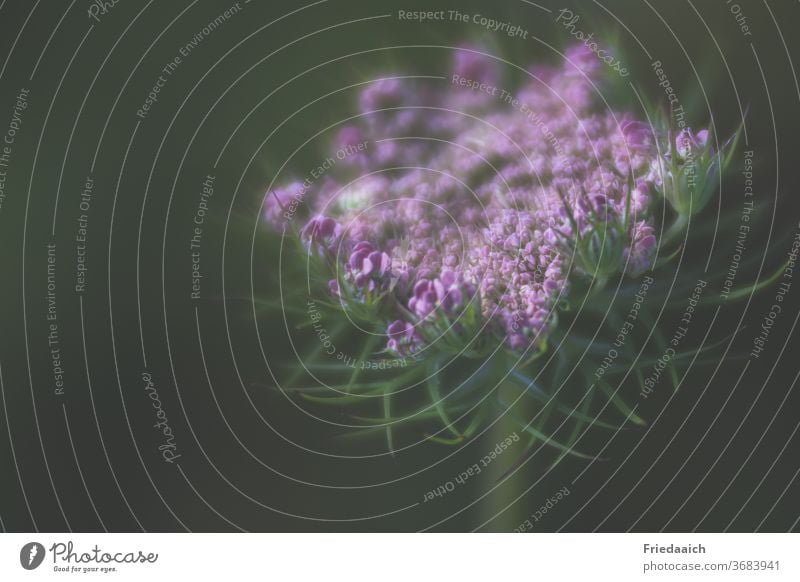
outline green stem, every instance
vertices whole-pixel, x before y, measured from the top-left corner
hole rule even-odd
[[[482,480],[476,480],[480,494],[494,487],[496,488],[484,498],[479,516],[479,523],[488,523],[481,531],[500,532],[511,532],[520,525],[524,496],[521,501],[505,509],[510,503],[522,493],[530,482],[530,477],[533,473],[534,460],[529,460],[510,474],[505,475],[511,465],[523,451],[525,436],[519,432],[519,423],[510,412],[506,412],[494,425],[487,438],[480,441],[479,445],[488,451],[515,432],[520,436],[520,441],[512,445],[501,455],[494,459],[481,473]]]
[[[678,214],[674,222],[669,228],[662,239],[662,246],[666,247],[670,245],[676,237],[682,235],[689,222],[689,216],[684,214]]]

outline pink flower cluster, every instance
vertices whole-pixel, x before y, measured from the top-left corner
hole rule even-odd
[[[441,81],[388,78],[372,82],[360,93],[358,122],[340,128],[333,139],[336,150],[364,142],[367,146],[339,161],[303,198],[312,216],[300,233],[311,251],[326,259],[335,275],[330,287],[339,297],[382,305],[389,350],[402,355],[417,352],[432,340],[427,328],[448,321],[456,334],[491,333],[513,350],[526,350],[544,339],[551,324],[556,301],[568,288],[568,275],[573,271],[591,277],[617,272],[636,274],[650,268],[656,241],[647,209],[662,170],[652,129],[629,114],[605,109],[600,87],[602,68],[584,46],[569,49],[561,65],[532,68],[522,84],[505,84],[499,62],[471,47],[456,51],[453,75],[482,83],[485,91]],[[284,217],[278,210],[296,185],[267,194],[265,221],[277,226]],[[680,152],[706,137],[681,135]],[[480,326],[469,316],[472,310],[479,315]]]

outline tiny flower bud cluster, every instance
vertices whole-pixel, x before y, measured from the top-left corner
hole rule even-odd
[[[649,212],[654,192],[663,185],[663,168],[652,127],[629,114],[603,110],[599,87],[602,70],[583,45],[568,50],[561,66],[531,68],[528,82],[513,89],[481,93],[460,85],[437,88],[431,83],[388,78],[372,82],[360,93],[358,121],[335,131],[335,148],[361,143],[369,144],[344,160],[326,176],[326,184],[302,199],[311,209],[311,218],[300,233],[310,251],[325,259],[333,274],[331,292],[348,301],[380,301],[390,351],[403,355],[415,354],[444,332],[471,341],[471,334],[489,334],[513,350],[527,350],[543,341],[554,322],[554,306],[567,289],[572,271],[603,279],[614,273],[638,274],[651,267],[656,239]],[[504,78],[497,61],[472,48],[458,49],[453,69],[457,76],[500,88]],[[685,131],[676,137],[674,149],[682,158],[704,151],[708,133]],[[291,202],[291,189],[280,189],[266,195],[265,220],[276,226],[283,207]]]

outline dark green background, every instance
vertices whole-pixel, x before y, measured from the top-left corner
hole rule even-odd
[[[320,129],[355,111],[356,91],[344,91],[304,110],[260,146],[268,134],[297,108],[330,91],[385,74],[447,75],[452,47],[472,40],[519,66],[559,59],[547,45],[561,50],[569,37],[550,15],[519,0],[488,2],[328,1],[299,12],[257,33],[258,28],[303,4],[253,0],[191,53],[166,85],[150,115],[138,127],[120,179],[120,167],[137,120],[136,113],[166,61],[230,3],[201,0],[176,19],[188,2],[141,2],[123,0],[97,23],[70,65],[70,60],[90,25],[84,0],[76,2],[56,31],[32,81],[32,69],[69,2],[34,3],[9,0],[0,11],[0,60],[15,46],[0,81],[0,130],[4,130],[20,86],[30,88],[30,104],[13,154],[0,221],[0,356],[5,414],[0,414],[0,520],[10,531],[195,530],[334,531],[419,530],[455,514],[434,529],[463,532],[480,526],[548,468],[545,455],[528,463],[519,477],[471,506],[494,482],[487,474],[435,502],[372,520],[340,521],[407,507],[478,460],[505,434],[500,430],[468,444],[436,467],[388,486],[354,489],[349,486],[397,479],[455,452],[433,443],[393,457],[345,460],[308,453],[288,444],[279,433],[311,449],[354,455],[383,453],[382,440],[342,441],[276,393],[258,347],[249,300],[250,243],[265,185],[302,175],[325,155],[326,134],[301,150],[284,173],[275,177],[282,160]],[[696,127],[714,120],[721,136],[734,132],[740,116],[728,68],[747,112],[748,139],[756,153],[757,203],[768,219],[748,243],[750,258],[769,254],[764,273],[777,267],[797,224],[797,157],[800,99],[784,45],[763,2],[740,1],[754,35],[743,38],[724,1],[693,2],[713,33],[713,40],[687,1],[555,3],[541,1],[554,10],[567,5],[582,15],[581,27],[614,44],[631,69],[630,80],[654,101],[663,97],[641,47],[610,13],[624,23],[665,66]],[[566,527],[569,531],[662,529],[732,438],[731,445],[668,529],[692,529],[728,484],[790,390],[797,371],[796,340],[788,335],[798,311],[795,289],[761,359],[751,367],[702,446],[651,509],[636,521],[675,473],[729,396],[743,361],[726,361],[671,446],[629,498],[609,515],[665,447],[696,402],[713,369],[692,370],[662,418],[628,461],[620,464],[643,436],[640,428],[622,433],[536,530],[557,530],[616,472],[610,482]],[[798,396],[792,391],[752,459],[699,529],[723,530],[786,444],[786,451],[731,529],[752,531],[789,486],[761,529],[786,531],[800,515],[797,444]],[[54,396],[46,340],[46,250],[57,192],[58,316],[67,394]],[[93,175],[96,187],[91,209],[88,290],[82,295],[86,346],[82,343],[80,299],[72,289],[75,233],[80,193],[107,117],[108,125]],[[413,8],[462,10],[520,24],[541,41],[493,35],[472,24],[398,22],[396,18],[342,23]],[[137,310],[137,251],[140,260],[142,321],[147,363],[177,437],[182,472],[159,459],[151,406],[142,388],[143,362]],[[568,458],[509,510],[484,526],[485,530],[509,531],[586,467],[586,461]],[[209,222],[203,236],[203,300],[191,303],[188,241],[201,184],[209,172],[217,175]],[[274,293],[277,272],[275,240],[259,229],[254,253],[256,286],[262,296]],[[272,316],[258,319],[269,362],[278,369],[292,360],[282,319]],[[794,27],[800,20],[800,8],[795,2],[771,2],[793,60],[799,59]],[[747,306],[744,331],[731,352],[746,351],[773,291]],[[340,56],[380,48],[319,67],[291,82],[254,110],[231,140],[216,171],[212,164],[235,127],[271,91],[304,70]],[[735,241],[733,232],[720,232],[711,269],[725,269]],[[721,202],[724,208],[739,208],[739,154]],[[724,307],[717,338],[736,328],[744,303]],[[620,109],[636,107],[630,89],[623,86],[613,95]],[[212,393],[199,352],[194,307],[198,310]],[[641,410],[651,420],[662,410],[664,394]],[[769,383],[741,429],[737,430],[769,373]],[[217,401],[235,433],[254,455],[245,453],[218,412]],[[101,445],[98,424],[112,469],[133,512],[122,499]],[[239,375],[234,369],[225,322],[225,307]],[[741,283],[756,279],[757,269],[738,274]],[[226,300],[221,283],[224,232]],[[311,487],[278,475],[339,488]],[[303,520],[285,514],[302,514],[333,521]],[[136,249],[141,214],[143,239]],[[74,451],[64,422],[66,410]],[[304,288],[286,289],[301,298]],[[786,343],[784,357],[771,368]]]

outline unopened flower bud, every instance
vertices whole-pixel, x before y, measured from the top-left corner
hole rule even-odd
[[[679,132],[675,139],[675,149],[680,159],[685,160],[689,160],[695,157],[706,146],[708,139],[708,131],[704,129],[694,134],[690,128],[686,128]]]

